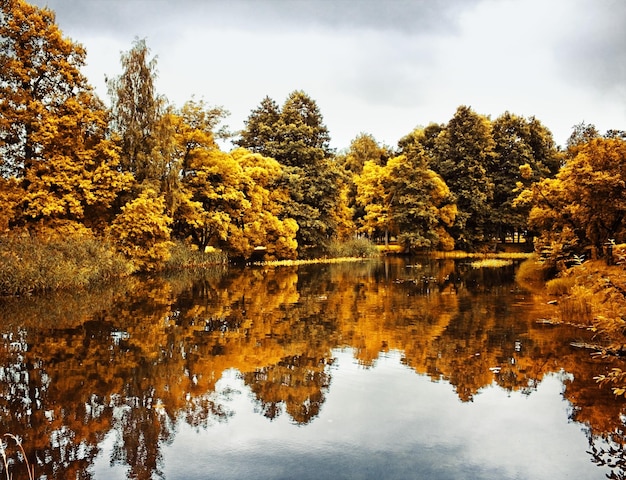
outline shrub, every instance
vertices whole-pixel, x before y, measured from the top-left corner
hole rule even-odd
[[[546,290],[549,295],[557,296],[568,295],[575,284],[575,279],[572,277],[557,277],[546,282]]]
[[[148,189],[133,200],[123,206],[121,214],[116,217],[111,226],[109,232],[111,236],[118,245],[121,252],[125,254],[139,271],[154,271],[162,269],[169,258],[171,248],[173,244],[170,240],[170,224],[173,220],[165,214],[165,201],[152,190]]]
[[[536,255],[533,255],[525,261],[520,264],[516,274],[516,281],[521,284],[531,287],[531,289],[541,287],[548,277],[549,272],[549,268],[542,262],[537,261]]]

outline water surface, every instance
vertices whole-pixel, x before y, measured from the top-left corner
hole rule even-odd
[[[0,302],[4,346],[0,349],[0,429],[20,437],[38,478],[297,479],[521,479],[624,478],[622,404],[592,380],[606,367],[569,343],[590,338],[588,331],[540,324],[537,320],[558,314],[547,299],[514,283],[514,266],[501,269],[474,269],[466,262],[395,259],[344,264],[218,271],[199,277],[191,274],[168,279],[134,279],[106,290]],[[8,437],[5,441],[15,479],[26,472]]]

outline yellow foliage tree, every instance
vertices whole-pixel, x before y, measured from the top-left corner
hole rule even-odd
[[[384,181],[389,172],[384,167],[372,160],[364,162],[361,174],[355,176],[355,181],[357,188],[356,202],[365,207],[365,215],[362,220],[359,230],[371,237],[381,233],[385,233],[385,238],[388,239],[389,234],[395,234],[390,215],[391,194],[385,191]]]
[[[360,230],[369,235],[384,233],[386,242],[389,234],[398,236],[398,240],[406,249],[439,248],[449,250],[453,248],[455,242],[446,230],[453,224],[457,214],[457,208],[448,187],[441,177],[429,168],[422,150],[415,149],[411,153],[391,158],[384,167],[371,160],[365,163],[361,174],[355,177],[357,188],[357,202],[364,207],[365,213]]]
[[[26,169],[23,181],[24,195],[19,204],[21,223],[33,222],[56,227],[64,223],[80,223],[96,231],[102,232],[113,216],[113,205],[120,192],[131,187],[133,180],[130,174],[117,171],[118,151],[110,141],[104,138],[106,116],[103,109],[98,109],[98,101],[87,93],[66,101],[60,117],[49,117],[46,132],[50,137],[50,144],[45,146],[47,154],[45,160],[34,162]]]
[[[18,180],[22,193],[18,203],[10,211],[9,225],[18,225],[56,228],[69,224],[72,229],[82,230],[94,227],[100,229],[109,220],[110,210],[119,192],[127,188],[131,178],[117,171],[118,152],[106,137],[107,117],[104,107],[94,94],[80,70],[85,61],[85,50],[79,45],[63,37],[55,22],[54,14],[50,10],[37,8],[21,0],[2,1],[0,19],[0,140],[0,173],[5,177],[13,177]]]
[[[192,150],[188,155],[183,183],[186,194],[186,200],[181,205],[176,214],[177,224],[177,230],[185,235],[189,235],[198,246],[202,249],[210,245],[228,246],[232,223],[236,224],[240,221],[241,213],[250,205],[242,191],[243,171],[230,155],[215,148],[198,147]]]
[[[230,153],[242,168],[244,175],[243,191],[249,202],[249,208],[242,212],[239,236],[242,242],[239,253],[245,256],[249,256],[251,247],[265,247],[269,259],[277,258],[290,259],[296,258],[298,246],[296,236],[298,225],[296,221],[288,217],[284,219],[284,207],[288,199],[288,192],[277,184],[283,173],[283,167],[275,160],[240,148]]]
[[[600,252],[604,244],[612,240],[618,243],[626,241],[626,141],[618,138],[594,138],[587,142],[577,145],[572,157],[568,159],[554,179],[545,179],[533,185],[521,193],[517,200],[518,203],[530,203],[532,207],[529,218],[529,225],[541,234],[536,246],[555,257],[566,257],[576,254],[581,255],[586,247],[595,246]]]

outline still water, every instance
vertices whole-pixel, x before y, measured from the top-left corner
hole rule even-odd
[[[623,431],[625,406],[592,380],[609,367],[569,343],[590,340],[589,332],[572,327],[546,325],[538,320],[559,317],[558,307],[514,280],[515,265],[497,269],[475,269],[467,262],[421,258],[291,267],[231,269],[165,279],[133,279],[100,292],[74,292],[39,298],[0,300],[0,432],[17,436],[38,479],[585,479],[626,478]],[[12,437],[5,437],[0,478],[28,478],[23,458]]]

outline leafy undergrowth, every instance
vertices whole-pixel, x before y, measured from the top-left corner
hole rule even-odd
[[[558,306],[562,321],[573,324],[586,325],[594,332],[593,357],[608,360],[606,371],[594,378],[601,385],[610,385],[614,394],[626,397],[626,265],[608,265],[602,260],[584,262],[563,272],[555,279],[545,284],[549,292],[559,297]]]

